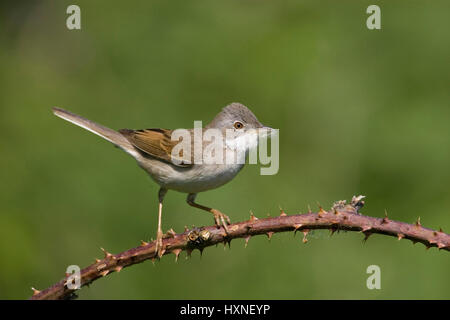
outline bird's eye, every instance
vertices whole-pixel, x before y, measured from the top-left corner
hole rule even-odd
[[[235,122],[234,124],[234,128],[237,129],[241,129],[245,126],[240,122]]]

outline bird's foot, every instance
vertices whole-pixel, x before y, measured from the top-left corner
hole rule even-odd
[[[230,218],[226,215],[215,209],[211,209],[212,214],[213,212],[215,223],[218,227],[223,226],[226,232],[227,234],[228,232],[228,230],[227,225],[231,224],[231,222]]]

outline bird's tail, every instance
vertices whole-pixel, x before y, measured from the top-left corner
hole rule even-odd
[[[109,128],[103,126],[90,120],[60,108],[54,107],[52,109],[54,114],[59,117],[74,124],[83,128],[101,137],[119,147],[134,157],[138,157],[139,153],[132,145],[123,135],[116,131]]]

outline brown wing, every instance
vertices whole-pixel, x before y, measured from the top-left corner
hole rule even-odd
[[[175,158],[179,162],[174,163],[171,156],[172,150],[180,141],[172,141],[171,138],[172,130],[166,129],[150,129],[138,130],[122,129],[118,131],[126,137],[131,144],[141,151],[147,154],[159,159],[181,167],[187,167],[192,165],[190,164],[182,163],[182,154],[179,158]]]

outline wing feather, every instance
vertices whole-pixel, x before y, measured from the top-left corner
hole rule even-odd
[[[184,167],[188,167],[192,165],[193,161],[189,164],[182,162],[182,155],[175,160],[179,160],[177,164],[172,161],[172,150],[180,141],[172,141],[171,138],[172,130],[156,128],[151,129],[138,130],[122,129],[118,131],[135,147],[141,151],[149,155],[177,166]]]

